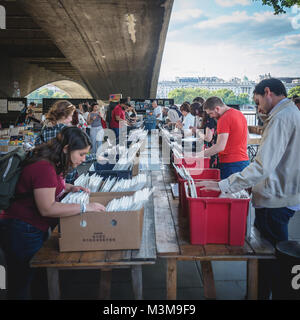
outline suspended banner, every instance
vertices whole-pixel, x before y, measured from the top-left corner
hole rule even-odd
[[[4,114],[7,113],[8,113],[7,106],[7,99],[0,99],[0,113]]]
[[[25,105],[24,101],[8,101],[7,107],[8,111],[21,111],[25,106]]]

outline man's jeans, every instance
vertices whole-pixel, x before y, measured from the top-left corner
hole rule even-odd
[[[294,215],[295,211],[294,211],[285,207],[281,208],[255,208],[255,218],[254,225],[259,231],[262,237],[268,240],[275,246],[279,242],[288,240],[288,225],[290,218]],[[278,260],[266,259],[264,260],[259,260],[258,270],[259,278],[259,299],[269,299],[272,291],[272,298],[275,299],[280,296],[280,292],[278,279],[280,279],[280,268]]]
[[[5,253],[8,269],[7,273],[8,279],[8,299],[30,299],[30,285],[34,275],[33,270],[29,265],[30,260],[34,255],[42,246],[44,241],[47,239],[48,233],[40,230],[29,224],[17,219],[0,219],[1,245]]]
[[[231,175],[237,172],[240,172],[251,163],[247,160],[247,161],[234,162],[230,163],[220,163],[220,170],[221,178],[222,180],[227,178]]]
[[[119,128],[112,128],[113,132],[114,131],[116,139],[116,145],[119,144],[119,140],[120,130]]]
[[[275,246],[279,242],[288,240],[288,225],[290,218],[294,216],[295,211],[292,210],[285,207],[281,208],[255,208],[255,218],[254,225],[260,232],[263,237],[269,241]]]

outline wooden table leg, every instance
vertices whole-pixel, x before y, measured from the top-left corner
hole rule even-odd
[[[258,259],[248,259],[247,264],[247,299],[250,300],[257,300],[258,296]]]
[[[110,299],[111,287],[111,281],[112,269],[108,269],[102,270],[101,268],[100,290],[99,288],[99,299],[102,300],[108,300]]]
[[[167,258],[167,299],[170,300],[176,300],[177,288],[177,261],[178,260],[169,258],[168,260]]]
[[[200,260],[203,279],[204,291],[204,295],[206,299],[216,299],[216,291],[215,287],[213,271],[211,261],[201,261]]]
[[[59,269],[55,268],[47,268],[48,289],[48,291],[50,300],[58,300],[60,299],[60,295],[59,276]]]
[[[142,266],[140,265],[133,265],[135,266],[131,266],[131,273],[133,290],[135,299],[138,300],[142,300],[143,298],[143,289],[142,270]]]

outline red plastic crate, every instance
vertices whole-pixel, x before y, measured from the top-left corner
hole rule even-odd
[[[189,208],[190,240],[192,244],[198,244],[202,245],[209,244],[226,244],[234,246],[243,246],[244,244],[246,229],[249,204],[250,199],[242,199],[218,198],[220,192],[212,191],[205,191],[200,187],[196,187],[198,198],[191,198],[188,193],[188,185],[186,181],[184,185]]]
[[[200,158],[192,157],[176,158],[174,155],[174,164],[178,165],[179,167],[182,166],[186,167],[187,168],[209,168],[210,166],[210,158]]]
[[[220,170],[218,169],[205,169],[187,168],[187,170],[190,174],[193,179],[196,180],[214,180],[219,181],[220,179]],[[187,180],[180,177],[180,176],[176,171],[178,183],[179,195],[179,201],[181,212],[181,213],[185,215],[188,211],[188,206],[185,194],[184,186],[184,182],[188,181]]]

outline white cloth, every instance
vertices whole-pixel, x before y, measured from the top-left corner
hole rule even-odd
[[[82,113],[84,114],[82,115],[84,119],[86,122],[87,124],[87,120],[88,118],[89,112],[84,112],[86,113]],[[91,125],[87,125],[87,128],[91,128]]]
[[[177,110],[171,109],[168,111],[167,118],[168,119],[173,123],[176,123],[179,119],[180,121],[180,118],[177,112],[175,111]]]
[[[188,113],[184,118],[183,123],[184,127],[183,125],[183,129],[189,129],[190,127],[194,127],[195,119],[195,117],[190,113]]]
[[[86,127],[87,125],[87,123],[85,119],[82,114],[79,113],[78,115],[79,125],[83,127]]]

